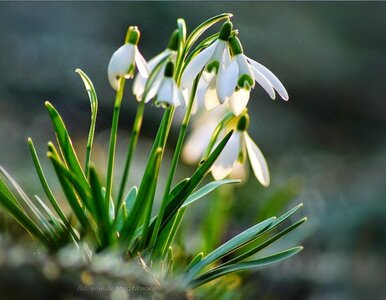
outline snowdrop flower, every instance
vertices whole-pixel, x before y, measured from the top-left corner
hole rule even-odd
[[[216,180],[220,180],[230,175],[235,168],[240,168],[239,163],[246,163],[246,157],[248,157],[253,170],[254,174],[257,179],[263,186],[267,187],[270,182],[269,170],[265,159],[261,151],[252,139],[247,132],[249,118],[247,114],[243,114],[238,121],[236,130],[231,137],[225,147],[212,167],[211,172],[213,176]]]
[[[275,91],[286,101],[289,99],[288,94],[285,88],[278,78],[269,70],[259,63],[244,55],[240,40],[235,36],[231,36],[229,42],[233,56],[232,61],[226,68],[226,70],[219,75],[219,83],[218,90],[219,98],[223,101],[229,100],[230,109],[237,116],[243,111],[247,104],[250,96],[250,91],[255,85],[255,81],[262,86],[272,99],[275,99]]]
[[[199,163],[205,151],[208,146],[214,131],[217,126],[226,114],[228,112],[224,106],[220,106],[219,109],[207,111],[204,109],[200,111],[197,115],[194,120],[192,131],[189,135],[184,145],[181,157],[185,163],[193,165]]]
[[[169,60],[175,62],[178,46],[178,30],[175,30],[172,35],[169,41],[167,48],[153,58],[148,61],[149,76],[157,66],[158,71],[146,96],[145,103],[149,102],[155,95],[161,83],[163,78],[166,65]],[[138,101],[142,100],[148,78],[144,76],[140,73],[138,73],[134,81],[133,86],[133,93],[136,97]]]
[[[136,67],[141,75],[148,78],[149,72],[147,64],[145,60],[139,51],[137,46],[139,41],[140,36],[140,32],[136,26],[131,26],[129,30],[127,43],[126,43],[113,53],[109,63],[107,72],[110,84],[115,90],[119,90],[119,79],[122,77],[128,78],[132,78]]]
[[[230,62],[230,54],[227,42],[232,31],[232,22],[225,22],[222,27],[218,39],[192,59],[185,69],[181,79],[181,85],[182,89],[189,89],[193,81],[204,67],[204,72],[200,80],[205,79],[204,84],[205,96],[205,105],[208,110],[223,102],[218,93],[219,87],[218,77],[225,69]]]
[[[180,107],[180,106],[185,107],[186,105],[185,100],[181,91],[178,87],[174,79],[173,80],[174,67],[173,63],[169,61],[166,65],[164,73],[164,77],[161,82],[157,91],[156,92],[155,100],[155,104],[164,108],[171,106]]]

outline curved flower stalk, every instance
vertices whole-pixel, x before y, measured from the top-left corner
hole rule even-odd
[[[119,90],[119,79],[122,77],[128,78],[133,78],[135,69],[136,66],[138,70],[142,77],[147,78],[149,75],[149,68],[146,61],[141,54],[137,46],[139,41],[140,36],[140,32],[136,26],[131,26],[129,29],[127,42],[117,50],[113,54],[108,65],[108,70],[107,70],[109,82],[114,90]]]
[[[249,124],[249,117],[247,113],[245,113],[238,119],[237,128],[224,149],[214,164],[211,170],[213,177],[217,180],[221,180],[230,174],[236,167],[240,167],[236,164],[246,162],[246,158],[248,157],[255,176],[262,185],[266,187],[270,184],[270,177],[267,163],[260,149],[259,148],[249,135],[247,131]]]
[[[146,96],[145,103],[148,103],[155,95],[161,84],[164,74],[167,62],[171,61],[175,63],[178,47],[178,30],[175,30],[172,35],[169,41],[167,48],[157,55],[148,61],[149,75],[154,71],[157,72],[149,90],[148,91]],[[144,76],[140,71],[136,77],[133,83],[133,93],[138,101],[142,100],[148,78],[148,76]]]
[[[219,95],[219,90],[220,88],[218,79],[220,75],[230,63],[230,54],[228,44],[227,42],[232,31],[233,24],[228,21],[223,24],[218,38],[209,46],[202,51],[189,62],[182,75],[181,84],[182,89],[187,89],[189,90],[193,81],[199,73],[204,67],[204,71],[200,81],[200,85],[204,92],[205,106],[208,110],[213,108],[223,102]]]
[[[236,116],[240,114],[247,105],[250,95],[250,91],[255,87],[255,81],[267,92],[272,99],[276,98],[275,89],[283,100],[287,101],[289,99],[288,94],[285,88],[278,78],[267,68],[243,54],[243,49],[239,40],[235,35],[228,40],[233,54],[232,61],[227,67],[225,71],[220,74],[218,91],[220,99],[224,102],[229,100],[230,109]]]

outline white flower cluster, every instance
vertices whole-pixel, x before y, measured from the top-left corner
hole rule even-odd
[[[191,113],[198,112],[193,130],[183,149],[182,158],[189,163],[198,163],[201,159],[212,139],[212,133],[227,113],[233,113],[232,122],[228,122],[222,129],[223,133],[230,128],[236,129],[234,133],[212,168],[212,174],[216,180],[236,174],[242,177],[245,172],[245,163],[248,157],[255,175],[262,185],[268,186],[270,181],[268,167],[263,154],[247,133],[249,118],[246,108],[250,97],[250,93],[256,82],[266,91],[271,98],[275,99],[277,92],[283,100],[288,100],[288,94],[285,88],[278,78],[268,69],[263,65],[244,55],[243,48],[231,22],[227,21],[222,26],[217,38],[200,49],[186,61],[182,60],[182,66],[176,75],[175,68],[177,61],[180,40],[177,29],[172,35],[167,48],[146,63],[138,49],[139,33],[137,28],[133,27],[126,43],[113,54],[108,67],[108,75],[110,83],[115,90],[119,89],[119,78],[132,78],[136,67],[138,71],[133,84],[133,92],[138,101],[148,102],[152,100],[157,105],[165,108],[170,106],[181,107],[188,107],[189,99],[193,99]],[[197,87],[193,89],[193,82],[198,79]]]

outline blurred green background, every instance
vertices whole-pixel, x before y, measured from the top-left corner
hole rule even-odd
[[[142,33],[140,49],[147,60],[163,49],[178,17],[185,18],[189,31],[207,18],[222,12],[233,12],[233,23],[239,30],[246,54],[268,67],[282,80],[290,95],[290,101],[272,100],[257,86],[253,92],[249,105],[252,135],[265,154],[271,171],[272,186],[265,190],[252,178],[244,185],[235,190],[229,231],[224,236],[230,236],[262,217],[270,200],[283,197],[293,204],[304,202],[304,210],[310,221],[291,237],[307,247],[301,254],[275,267],[246,275],[245,299],[327,299],[385,299],[386,251],[386,138],[386,3],[346,2],[335,3],[293,2],[239,2],[101,2],[21,3],[1,2],[0,7],[0,162],[30,193],[41,193],[26,144],[27,136],[33,137],[40,155],[45,155],[46,141],[55,139],[43,103],[49,99],[61,112],[78,146],[84,146],[89,122],[89,104],[82,83],[73,71],[79,67],[91,77],[98,92],[100,102],[94,158],[103,173],[114,94],[107,81],[106,68],[112,53],[121,45],[127,26],[138,25]],[[142,134],[131,183],[138,183],[161,113],[160,109],[148,106]],[[136,105],[135,99],[127,94],[121,116],[118,167],[127,143],[128,129],[132,122]],[[188,216],[193,220],[203,218],[199,207]],[[192,169],[181,164],[180,177],[189,175]],[[177,127],[170,139],[175,142]],[[47,173],[53,172],[46,161]],[[184,228],[193,232],[195,228]]]

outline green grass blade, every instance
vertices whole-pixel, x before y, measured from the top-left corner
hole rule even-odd
[[[225,136],[218,145],[213,151],[206,161],[205,160],[202,164],[195,172],[192,176],[173,198],[170,199],[166,207],[161,227],[161,231],[170,219],[175,215],[178,210],[189,196],[199,184],[202,180],[207,174],[218,157],[224,148],[229,139],[233,133],[233,130],[230,130]]]
[[[240,183],[241,181],[242,180],[234,179],[223,179],[225,180],[214,181],[209,183],[200,189],[189,196],[185,201],[181,207],[182,208],[187,207],[187,206],[192,204],[203,197],[220,187],[227,184]]]
[[[52,241],[56,243],[57,241],[51,224],[47,221],[45,217],[42,213],[35,205],[19,185],[13,177],[8,174],[6,170],[1,167],[0,166],[0,171],[7,179],[13,186],[25,204],[29,209],[35,216],[36,218],[41,224],[45,229],[47,233],[52,239]]]
[[[112,242],[111,226],[110,222],[109,213],[105,208],[104,201],[105,201],[104,196],[102,193],[102,188],[98,177],[95,168],[92,166],[90,166],[90,182],[93,200],[96,210],[99,234],[102,248],[107,246]]]
[[[303,205],[303,203],[300,203],[300,204],[293,208],[276,219],[276,221],[271,224],[269,228],[269,230],[270,230],[278,226],[288,219],[289,218],[299,210]]]
[[[203,256],[203,252],[201,252],[197,254],[191,261],[188,265],[185,270],[185,272],[187,272],[198,263],[202,260]]]
[[[259,223],[252,227],[244,231],[238,235],[222,245],[210,253],[205,257],[188,272],[187,277],[189,281],[194,277],[207,266],[212,263],[225,256],[233,252],[257,237],[257,236],[263,232],[274,222],[275,218],[273,217]]]
[[[77,156],[73,147],[72,142],[69,135],[67,130],[61,117],[57,111],[52,105],[52,104],[46,101],[45,105],[48,111],[52,121],[55,130],[59,145],[66,163],[68,167],[71,171],[76,177],[78,182],[82,185],[85,190],[89,185],[81,167]]]
[[[52,163],[58,179],[61,185],[62,189],[71,208],[81,225],[85,230],[89,227],[89,223],[84,211],[74,191],[71,183],[64,172],[65,168],[59,161],[57,157],[53,152],[50,152],[47,154]]]
[[[37,173],[40,181],[42,185],[44,191],[48,199],[55,211],[58,215],[67,228],[71,231],[72,231],[73,236],[76,237],[75,233],[74,233],[68,220],[58,203],[49,186],[47,180],[45,176],[35,149],[33,142],[31,138],[28,138],[28,143],[32,157],[35,167]]]
[[[126,240],[129,244],[134,234],[136,229],[143,218],[146,211],[147,204],[143,202],[147,198],[146,196],[151,186],[153,181],[158,177],[158,172],[156,175],[154,171],[158,164],[159,166],[161,156],[163,151],[160,147],[154,153],[154,155],[151,155],[140,186],[133,208],[130,213],[128,218],[122,230],[122,239]]]
[[[84,84],[90,101],[91,115],[91,120],[86,149],[85,168],[85,172],[87,179],[89,176],[89,172],[91,156],[92,149],[95,131],[98,107],[98,100],[96,92],[92,82],[88,76],[80,69],[76,69],[75,72],[79,74]]]
[[[257,253],[267,247],[271,244],[279,239],[292,231],[298,227],[302,224],[307,221],[307,218],[304,218],[286,228],[280,232],[264,242],[251,249],[231,260],[221,265],[227,265],[236,263],[242,261],[251,256]]]
[[[192,281],[190,285],[191,287],[195,288],[213,280],[231,273],[234,273],[252,269],[264,267],[287,259],[301,251],[304,248],[300,246],[276,253],[272,255],[255,260],[243,262],[222,267],[216,268],[200,276]]]
[[[9,214],[29,233],[33,239],[37,240],[50,247],[52,244],[50,240],[43,232],[35,222],[26,214],[17,201],[15,201],[15,198],[7,186],[0,177],[0,203]]]
[[[232,14],[228,13],[225,13],[218,15],[211,18],[207,20],[201,24],[191,32],[187,39],[186,44],[186,48],[188,52],[190,48],[205,31],[215,24],[223,20],[224,20],[228,19],[232,17]]]

